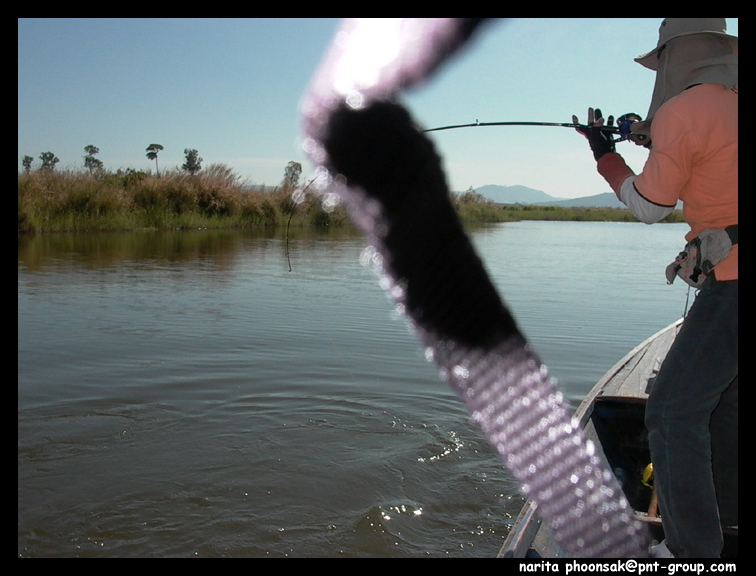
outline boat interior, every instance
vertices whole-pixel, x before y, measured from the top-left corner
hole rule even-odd
[[[652,481],[644,482],[644,472],[651,461],[648,445],[648,435],[644,422],[646,400],[642,397],[635,398],[604,396],[598,396],[585,429],[587,436],[603,449],[607,462],[622,486],[627,499],[636,512],[636,517],[648,526],[654,540],[661,541],[664,537],[663,524],[659,512]],[[723,528],[724,546],[723,557],[737,558],[737,528]]]

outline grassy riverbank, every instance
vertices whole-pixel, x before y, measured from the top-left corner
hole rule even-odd
[[[469,190],[464,193],[454,195],[453,200],[458,212],[463,220],[469,222],[500,222],[530,220],[563,221],[604,221],[637,222],[637,218],[627,209],[612,208],[570,207],[530,205],[503,205],[494,203],[473,190]],[[682,213],[675,211],[662,221],[667,222],[685,222]]]
[[[286,225],[291,217],[291,226],[349,226],[348,216],[342,207],[325,208],[320,198],[307,193],[301,203],[295,204],[290,190],[283,187],[274,188],[243,184],[230,168],[221,164],[214,164],[193,176],[178,170],[164,172],[158,177],[150,173],[132,170],[92,174],[87,171],[35,171],[18,175],[18,233],[155,229],[246,228]],[[472,223],[529,220],[594,220],[635,221],[627,210],[496,205],[473,191],[453,195],[453,202],[463,221]]]
[[[535,220],[558,221],[605,221],[628,222],[637,222],[638,220],[629,210],[617,208],[571,207],[523,205],[513,205],[511,206],[498,206],[499,210],[508,217],[504,221]],[[682,212],[674,211],[661,221],[667,223],[685,222]]]
[[[291,225],[340,226],[348,223],[344,209],[325,210],[319,199],[307,194],[300,204],[293,203],[291,190],[282,187],[274,188],[244,184],[226,165],[215,164],[194,175],[178,170],[164,172],[158,177],[148,172],[129,170],[112,173],[91,174],[86,171],[40,171],[18,174],[18,233],[151,229],[243,228],[285,225],[292,215]]]

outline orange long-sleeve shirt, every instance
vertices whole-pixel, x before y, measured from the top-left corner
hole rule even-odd
[[[674,206],[678,199],[683,201],[683,213],[691,229],[685,238],[688,242],[706,228],[722,228],[738,223],[738,97],[736,92],[719,84],[701,84],[688,89],[666,102],[657,112],[651,125],[652,148],[642,171],[632,182],[636,193],[647,201],[660,206]],[[607,154],[599,160],[599,170],[618,194],[623,183],[632,173],[617,154]],[[718,280],[738,279],[738,245],[734,245],[728,256],[714,268]]]

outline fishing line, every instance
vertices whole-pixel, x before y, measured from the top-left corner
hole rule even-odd
[[[293,271],[292,270],[290,259],[289,246],[289,229],[293,214],[298,202],[292,197],[292,205],[290,213],[287,224],[285,235],[285,251],[289,268],[289,272]],[[301,196],[303,202],[304,196],[307,190],[310,186],[320,175],[319,174],[312,178],[309,182],[299,193]],[[292,194],[293,197],[299,190],[295,190]]]
[[[691,289],[692,288],[689,284],[688,287],[686,295],[686,300],[684,309],[682,317],[684,318],[687,317],[687,314],[689,310],[689,301]],[[698,291],[697,289],[696,294],[696,296]]]

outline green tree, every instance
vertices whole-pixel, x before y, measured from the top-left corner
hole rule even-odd
[[[92,145],[87,145],[84,149],[87,154],[84,158],[84,163],[85,167],[89,169],[90,173],[97,171],[101,171],[103,168],[103,163],[98,159],[94,156],[99,153],[99,148]]]
[[[182,169],[189,172],[192,175],[196,174],[197,172],[201,170],[201,162],[204,160],[198,155],[198,151],[195,149],[184,149],[185,156],[186,162],[182,165]]]
[[[283,189],[289,191],[294,189],[298,186],[302,170],[301,163],[290,161],[286,167],[282,184]]]
[[[459,201],[465,203],[490,203],[491,201],[481,194],[476,192],[476,191],[471,185],[465,192],[459,195]]]
[[[147,155],[146,153],[147,158],[151,160],[155,160],[156,166],[156,173],[159,177],[158,157],[158,153],[164,149],[163,145],[157,144],[151,144],[146,149]]]
[[[33,161],[33,157],[26,155],[24,155],[22,159],[22,164],[25,172],[28,173],[31,171],[31,165]]]
[[[41,170],[51,171],[54,170],[55,164],[59,162],[59,158],[56,157],[53,153],[48,151],[41,154],[39,157],[42,162]]]

